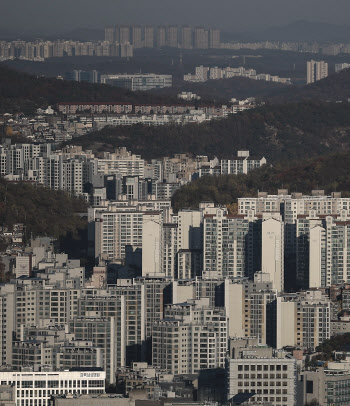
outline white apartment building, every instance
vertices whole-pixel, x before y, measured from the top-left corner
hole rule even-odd
[[[218,276],[227,277],[236,277],[253,276],[254,272],[261,271],[260,249],[257,245],[257,241],[259,233],[259,224],[251,211],[249,216],[236,216],[228,215],[226,209],[217,208],[215,214],[205,214],[203,222],[203,269],[206,271],[213,271],[218,273]]]
[[[162,257],[163,270],[163,274],[168,278],[177,278],[177,256],[178,248],[177,250],[178,232],[178,228],[177,224],[165,223],[162,229],[162,251],[163,259]]]
[[[304,215],[308,214],[310,210],[316,210],[317,214],[340,214],[341,210],[350,210],[350,198],[342,198],[341,193],[335,192],[328,196],[324,195],[324,191],[313,190],[311,195],[305,195],[298,193],[288,194],[287,190],[281,189],[277,195],[269,195],[264,192],[259,192],[258,197],[250,198],[238,198],[238,214],[246,214],[248,210],[253,210],[258,214],[264,212],[277,212],[283,214],[285,222],[291,224],[295,222],[298,215]]]
[[[142,276],[154,276],[161,277],[165,276],[163,269],[163,260],[162,249],[163,243],[162,239],[163,233],[163,217],[161,212],[147,212],[143,214],[142,231]]]
[[[144,161],[140,155],[135,155],[128,152],[125,148],[121,148],[114,153],[105,152],[103,159],[98,159],[98,166],[97,173],[103,173],[107,175],[114,174],[118,174],[122,176],[138,176],[142,178],[144,177]]]
[[[220,162],[221,170],[221,174],[246,174],[251,170],[259,168],[267,162],[265,158],[257,158],[251,157],[249,151],[237,151],[237,158],[230,160],[221,160]]]
[[[264,157],[260,158],[251,157],[249,151],[237,151],[237,157],[233,159],[221,159],[220,161],[216,158],[207,162],[200,163],[199,170],[199,176],[209,175],[242,174],[246,174],[250,171],[254,169],[260,168],[261,166],[265,165],[267,161]]]
[[[307,349],[313,350],[324,341],[330,338],[330,328],[331,306],[330,300],[319,291],[312,291],[302,292],[299,294],[285,294],[277,298],[277,317],[276,348],[281,348],[285,346],[298,346]]]
[[[227,401],[234,401],[235,396],[246,394],[249,398],[247,404],[251,403],[258,404],[270,404],[274,406],[293,406],[297,404],[297,395],[296,391],[297,383],[297,367],[295,359],[279,358],[275,357],[267,358],[259,358],[252,356],[248,356],[238,359],[226,359],[227,383]]]
[[[227,350],[227,342],[228,338],[227,333],[228,323],[224,308],[220,308],[208,307],[209,302],[207,298],[206,305],[194,304],[172,305],[167,307],[165,311],[165,319],[154,323],[152,331],[152,348],[153,366],[167,371],[174,374],[179,374],[196,373],[201,369],[216,368],[224,366],[225,355]]]
[[[268,274],[256,273],[253,282],[246,279],[225,279],[224,284],[224,292],[226,314],[229,320],[229,337],[256,337],[261,344],[273,344],[274,340],[275,312],[274,307],[270,305],[275,302],[277,295],[277,290],[272,287],[272,282],[270,282]]]
[[[327,63],[323,61],[316,61],[312,60],[307,62],[307,84],[310,84],[322,79],[326,78],[328,75],[328,63]]]
[[[94,226],[95,224],[95,257],[104,256],[109,259],[120,260],[125,258],[125,246],[130,245],[136,248],[141,248],[142,246],[143,212],[137,211],[128,211],[116,210],[111,207],[106,211],[96,212]]]
[[[15,314],[15,285],[5,284],[0,287],[0,351],[1,357],[0,359],[1,365],[10,365],[12,362],[12,351],[13,331],[15,331],[15,325],[16,321]]]
[[[347,210],[341,210],[340,215],[317,215],[315,210],[311,210],[308,215],[299,215],[296,222],[296,232],[297,244],[296,248],[297,270],[297,277],[301,285],[307,288],[319,288],[348,282],[350,279],[350,248],[348,238],[350,231],[349,215]]]
[[[97,395],[105,392],[105,383],[106,375],[104,371],[98,368],[94,369],[90,368],[87,370],[82,368],[80,371],[65,371],[45,372],[47,371],[34,372],[30,370],[20,372],[0,371],[0,380],[3,385],[11,385],[15,386],[15,396],[16,406],[48,406],[51,395],[61,395],[70,393],[75,394],[86,394]]]
[[[270,218],[262,221],[262,230],[261,234],[262,248],[262,255],[261,268],[262,272],[270,275],[270,281],[272,281],[272,286],[279,292],[284,291],[284,225],[280,216],[278,217]]]

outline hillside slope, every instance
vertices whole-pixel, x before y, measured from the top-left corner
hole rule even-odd
[[[26,234],[28,237],[32,236],[51,236],[58,239],[66,236],[70,233],[75,235],[79,229],[85,227],[85,222],[77,214],[87,212],[86,203],[81,199],[69,197],[64,191],[55,191],[42,186],[24,182],[15,183],[0,179],[0,224],[11,228],[14,223],[24,223],[26,226]]]
[[[249,149],[253,155],[264,156],[270,161],[299,158],[301,156],[307,157],[339,151],[350,147],[350,103],[321,103],[305,102],[279,105],[268,105],[228,117],[227,119],[216,120],[198,125],[148,127],[140,125],[129,127],[106,127],[99,132],[95,132],[73,139],[71,143],[81,145],[86,149],[92,149],[96,152],[108,150],[112,150],[117,147],[124,146],[146,158],[153,158],[171,155],[177,153],[205,154],[210,156],[231,157],[238,149]]]
[[[226,205],[236,203],[238,197],[247,197],[256,196],[258,190],[275,194],[279,188],[287,189],[291,192],[309,193],[314,189],[324,189],[327,194],[336,191],[340,191],[344,197],[350,197],[350,151],[325,156],[309,159],[299,163],[281,163],[272,167],[268,165],[253,171],[246,175],[207,176],[196,180],[176,191],[172,200],[173,207],[177,211],[183,208],[196,208],[201,201],[212,201],[218,204]]]
[[[141,92],[133,92],[127,89],[98,84],[81,83],[73,81],[66,81],[50,78],[37,77],[8,68],[5,64],[0,64],[0,113],[12,113],[16,112],[33,113],[37,108],[55,104],[59,102],[70,101],[95,101],[145,103],[178,102],[176,98],[170,99],[166,96],[155,95],[151,93]]]
[[[345,101],[347,102],[350,97],[350,69],[346,69],[331,75],[326,78],[311,84],[303,86],[289,86],[288,88],[282,89],[278,92],[270,93],[265,99],[269,102],[275,103],[288,102],[298,102],[313,99],[311,100],[326,101]]]

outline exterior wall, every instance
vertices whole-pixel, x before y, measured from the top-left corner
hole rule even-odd
[[[279,296],[277,299],[277,321],[276,348],[280,349],[286,346],[294,346],[296,339],[296,320],[297,306],[296,302],[292,301],[288,301],[284,302]]]
[[[163,222],[161,213],[144,213],[142,227],[142,276],[153,275],[164,276],[162,262],[162,230]]]
[[[56,395],[68,393],[68,392],[80,394],[100,394],[105,392],[105,380],[106,376],[105,372],[100,370],[92,371],[81,371],[77,372],[70,371],[58,372],[0,372],[0,381],[4,382],[8,385],[15,383],[16,390],[15,393],[16,406],[25,406],[23,405],[33,406],[36,404],[43,406],[48,406],[49,402],[50,396],[54,394]]]
[[[324,228],[319,226],[311,229],[310,232],[310,239],[309,270],[309,288],[320,288],[325,285],[322,283],[322,274],[325,274],[325,248],[326,240],[325,232]]]
[[[280,293],[284,288],[284,228],[281,220],[269,219],[262,222],[262,272],[270,274],[271,281],[273,282],[273,288],[276,288]]]
[[[296,405],[296,386],[297,382],[296,361],[293,359],[263,358],[249,358],[245,359],[227,359],[226,363],[227,377],[227,399],[228,401],[236,395],[247,391],[249,393],[256,392],[256,395],[251,398],[251,401],[268,403],[274,406],[291,406]]]

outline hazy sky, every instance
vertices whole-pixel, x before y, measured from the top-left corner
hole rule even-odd
[[[274,25],[281,25],[298,20],[307,20],[343,24],[349,23],[350,9],[350,0],[0,0],[0,29],[13,29],[23,31],[55,31],[60,32],[82,27],[99,28],[107,25],[120,23],[153,24],[187,24],[213,26],[232,31],[252,30],[256,28],[267,27]]]

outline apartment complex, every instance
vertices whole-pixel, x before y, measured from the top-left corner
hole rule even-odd
[[[175,25],[162,26],[135,26],[121,25],[119,26],[105,28],[105,41],[109,43],[119,43],[121,44],[128,43],[132,44],[134,48],[158,48],[167,47],[189,49],[197,49],[220,48],[220,29],[211,28],[184,26],[180,27]]]
[[[17,58],[26,60],[41,61],[50,58],[70,57],[77,56],[104,57],[114,57],[129,58],[133,57],[133,46],[128,43],[120,43],[116,42],[112,43],[108,41],[93,41],[88,42],[56,40],[57,41],[43,41],[27,42],[18,40],[16,41],[0,41],[0,59],[5,60]]]
[[[281,220],[284,224],[283,228],[284,254],[288,261],[285,265],[292,266],[291,270],[295,275],[297,285],[304,289],[316,287],[324,287],[347,281],[348,277],[347,244],[347,225],[349,213],[349,198],[342,198],[340,193],[333,193],[328,196],[324,195],[324,191],[314,190],[310,196],[299,193],[288,195],[288,191],[280,190],[278,195],[270,195],[260,191],[258,198],[238,198],[238,213],[243,215],[252,211],[258,216],[265,212],[281,214]]]
[[[234,77],[244,77],[255,80],[260,80],[290,84],[291,82],[290,78],[282,78],[268,74],[263,73],[259,74],[253,69],[247,69],[243,67],[234,68],[232,67],[220,68],[216,66],[214,67],[205,67],[201,65],[195,68],[195,73],[193,74],[189,73],[183,76],[184,81],[195,82],[206,82],[207,80],[211,80],[226,79]]]
[[[145,91],[153,89],[163,88],[172,86],[172,75],[145,74],[117,74],[115,75],[101,75],[101,83],[124,88],[134,91]]]

